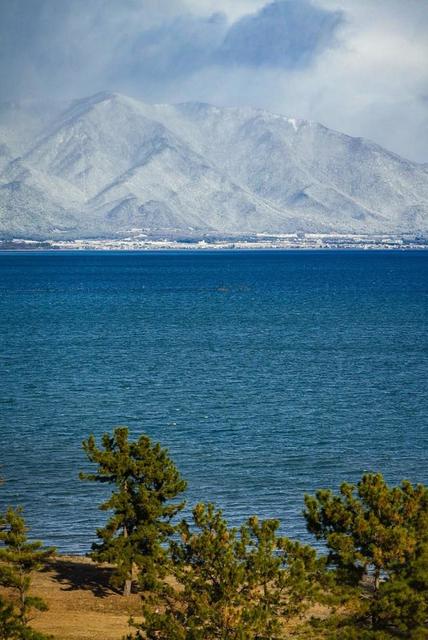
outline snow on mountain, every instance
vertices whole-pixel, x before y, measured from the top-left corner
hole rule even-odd
[[[36,237],[121,236],[135,229],[157,232],[232,233],[310,231],[314,232],[375,233],[428,233],[428,171],[426,166],[405,160],[369,141],[350,137],[315,123],[277,115],[249,108],[220,108],[204,104],[151,105],[117,94],[103,93],[66,105],[31,102],[0,105],[0,236]]]

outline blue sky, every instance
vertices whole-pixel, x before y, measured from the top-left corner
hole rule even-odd
[[[221,105],[252,105],[288,115],[316,120],[347,133],[369,137],[397,153],[419,161],[428,162],[428,0],[230,0],[0,0],[0,97],[5,100],[32,97],[74,98],[105,90],[119,91],[153,102],[205,101]]]

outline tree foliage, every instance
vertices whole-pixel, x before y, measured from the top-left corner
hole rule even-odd
[[[329,552],[329,560],[350,580],[356,582],[371,571],[377,589],[382,572],[396,571],[405,566],[415,555],[419,541],[428,533],[428,489],[422,485],[414,485],[404,480],[399,487],[389,488],[381,474],[365,474],[357,485],[342,483],[338,496],[329,490],[318,490],[315,497],[306,495],[305,500],[306,509],[304,513],[309,531],[315,534],[318,539],[325,539]]]
[[[426,626],[428,619],[428,542],[426,541],[420,545],[414,559],[399,572],[391,576],[389,580],[382,582],[379,589],[379,594],[372,604],[371,610],[374,626],[381,629],[388,628],[396,630],[398,634],[417,639],[419,638],[428,637],[428,630]]]
[[[6,640],[18,638],[21,627],[18,620],[15,609],[12,602],[8,601],[4,597],[0,596],[0,640]]]
[[[110,497],[100,505],[100,510],[113,512],[105,526],[96,530],[100,542],[93,544],[91,556],[94,560],[114,563],[116,568],[112,584],[124,586],[124,593],[129,594],[137,571],[143,589],[155,590],[158,579],[164,575],[167,557],[163,544],[174,532],[172,520],[185,504],[173,500],[186,489],[186,485],[168,454],[158,443],[153,444],[148,436],[143,435],[135,442],[129,442],[127,427],[117,427],[112,435],[104,434],[102,438],[102,446],[98,447],[92,434],[82,445],[89,460],[98,465],[97,473],[80,473],[81,479],[115,485]]]
[[[279,522],[275,520],[260,521],[255,517],[251,518],[239,529],[229,528],[221,512],[211,505],[198,504],[193,511],[193,523],[182,522],[179,529],[180,540],[171,543],[173,573],[177,587],[165,585],[163,606],[156,610],[146,607],[145,619],[137,634],[137,638],[148,640],[273,640],[281,637],[284,619],[302,612],[314,596],[323,570],[323,562],[317,559],[315,551],[309,547],[277,536]]]
[[[428,636],[428,487],[404,481],[397,487],[389,487],[381,474],[365,474],[357,484],[342,483],[338,493],[323,489],[305,498],[305,516],[308,530],[326,544],[328,554],[319,556],[314,548],[278,535],[279,520],[251,517],[239,528],[230,528],[221,511],[212,504],[198,504],[193,510],[193,520],[174,525],[173,520],[185,504],[177,499],[187,486],[166,451],[143,434],[136,442],[130,442],[127,427],[117,427],[112,435],[104,434],[100,448],[92,435],[82,444],[90,462],[97,465],[96,473],[80,473],[82,479],[114,485],[111,495],[100,505],[100,510],[112,512],[107,523],[97,531],[99,542],[94,543],[91,555],[94,560],[115,563],[115,584],[124,586],[128,594],[137,572],[143,590],[143,621],[135,624],[136,633],[127,640],[278,640],[290,637],[302,640],[425,640]],[[45,602],[30,593],[32,573],[42,568],[54,550],[28,540],[27,530],[21,509],[9,508],[0,519],[0,586],[6,588],[0,599],[0,640],[46,640],[46,636],[30,628],[32,611],[46,609]],[[315,600],[333,605],[327,617],[308,620],[289,633],[286,623],[301,616]]]
[[[381,474],[365,474],[357,485],[343,483],[338,495],[329,490],[319,490],[315,496],[305,496],[305,513],[308,529],[319,539],[325,540],[329,552],[328,561],[336,570],[337,583],[340,589],[349,584],[355,586],[356,602],[352,616],[338,625],[339,630],[331,636],[339,640],[363,638],[379,640],[396,637],[419,638],[426,637],[428,582],[428,488],[423,485],[413,485],[405,480],[397,487],[389,487]]]
[[[20,508],[14,508],[10,507],[0,519],[0,585],[6,588],[11,595],[10,599],[0,598],[0,638],[12,640],[43,640],[47,637],[32,629],[29,625],[33,610],[43,611],[47,609],[45,602],[40,598],[30,594],[32,574],[44,567],[46,562],[54,554],[54,549],[44,547],[40,541],[29,541],[27,536],[28,530]]]

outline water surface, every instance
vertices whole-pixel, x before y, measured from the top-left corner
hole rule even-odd
[[[97,436],[119,424],[128,425],[135,437],[144,431],[167,446],[189,484],[187,501],[212,500],[221,505],[233,525],[252,513],[281,519],[284,533],[303,537],[305,530],[301,515],[303,494],[321,487],[337,487],[342,480],[355,480],[366,470],[381,470],[392,483],[404,478],[427,482],[428,399],[426,394],[428,291],[428,252],[298,252],[253,251],[200,253],[4,253],[0,255],[0,395],[1,473],[8,481],[0,490],[0,505],[23,503],[33,534],[67,552],[86,552],[103,515],[95,509],[102,497],[100,487],[78,481],[77,474],[86,466],[80,443],[91,431]]]

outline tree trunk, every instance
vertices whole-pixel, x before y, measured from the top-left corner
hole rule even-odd
[[[127,596],[131,595],[132,587],[132,579],[127,579],[125,582],[123,592],[123,596]]]
[[[374,589],[376,594],[377,594],[380,584],[380,570],[376,569],[374,575]]]
[[[125,582],[123,592],[123,596],[127,596],[131,595],[132,590],[132,586],[134,582],[137,578],[137,566],[133,561],[131,568],[130,576]]]
[[[125,581],[123,591],[123,596],[127,596],[131,595],[132,588],[133,574],[133,570],[131,565],[131,574]],[[123,527],[123,535],[125,539],[128,538],[128,532],[127,527],[125,524]],[[125,482],[125,486],[126,488],[126,484]]]

